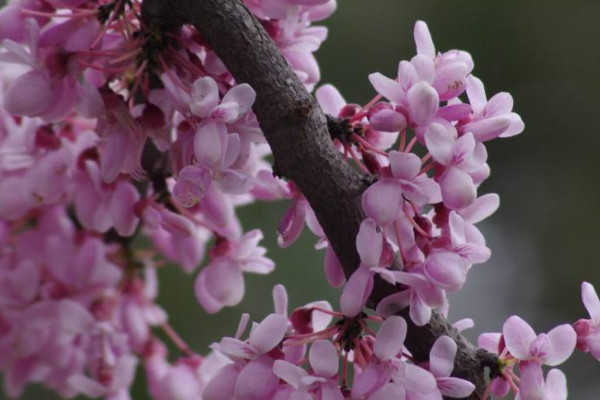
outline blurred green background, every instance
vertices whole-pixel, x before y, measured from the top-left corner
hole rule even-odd
[[[427,21],[438,50],[463,49],[471,53],[475,62],[474,74],[483,79],[489,97],[499,91],[509,91],[515,99],[515,109],[525,121],[526,129],[522,135],[510,139],[493,141],[487,146],[492,174],[480,189],[480,193],[497,192],[502,200],[500,211],[480,225],[494,254],[491,261],[473,268],[465,291],[451,298],[450,319],[475,318],[476,327],[465,333],[474,340],[483,331],[500,331],[503,321],[512,314],[520,314],[540,333],[558,324],[587,316],[580,300],[580,283],[585,279],[600,288],[600,232],[600,189],[598,152],[600,148],[600,26],[600,1],[495,1],[339,0],[339,10],[325,23],[330,29],[329,38],[318,53],[324,82],[336,85],[349,102],[365,103],[375,94],[367,79],[367,74],[378,71],[394,77],[398,61],[415,55],[412,33],[414,22],[420,19]],[[276,282],[286,284],[293,307],[318,299],[328,299],[336,308],[338,292],[327,286],[322,271],[322,253],[313,250],[314,237],[307,233],[288,250],[277,248],[275,230],[286,204],[261,204],[240,209],[245,230],[261,227],[265,233],[263,244],[277,264],[276,272],[268,276],[247,275],[247,290],[244,304],[214,316],[206,315],[196,303],[193,293],[194,276],[183,275],[178,268],[162,268],[160,302],[169,312],[171,323],[194,348],[202,353],[213,340],[234,333],[240,313],[249,312],[256,321],[272,310],[271,289]],[[578,355],[560,367],[568,376],[571,400],[597,400],[600,396],[600,364],[586,355]],[[53,399],[53,395],[31,388],[26,395],[30,399]],[[143,385],[138,384],[132,397],[137,400],[147,398]]]

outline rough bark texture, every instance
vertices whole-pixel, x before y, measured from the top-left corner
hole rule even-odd
[[[361,196],[373,178],[361,175],[342,160],[340,154],[332,145],[325,116],[317,103],[300,82],[261,25],[239,0],[144,0],[142,15],[147,24],[166,29],[172,29],[183,23],[192,24],[207,41],[228,68],[238,83],[248,83],[256,90],[257,98],[253,109],[273,153],[275,173],[293,181],[301,190],[313,209],[344,269],[346,276],[350,276],[360,263],[355,244],[355,238],[364,215],[360,202]],[[456,331],[443,316],[435,312],[429,325],[416,327],[404,311],[409,328],[406,344],[417,360],[428,360],[430,348],[439,336],[448,335],[455,339],[459,347],[453,375],[468,379],[477,386],[477,391],[468,399],[479,399],[484,389],[484,367],[493,365],[495,358],[477,349]],[[379,280],[369,303],[372,308],[386,295],[397,289]]]

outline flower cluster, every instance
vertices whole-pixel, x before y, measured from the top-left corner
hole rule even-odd
[[[362,194],[365,216],[355,242],[361,264],[348,278],[307,199],[295,184],[275,178],[268,160],[270,151],[252,108],[257,97],[253,87],[236,81],[205,39],[190,25],[175,32],[162,32],[144,23],[141,0],[12,0],[0,13],[0,367],[8,395],[18,398],[29,383],[39,383],[67,398],[79,395],[127,400],[138,363],[144,368],[149,394],[155,400],[361,400],[465,398],[475,391],[473,383],[451,376],[460,345],[451,336],[438,336],[426,360],[416,358],[404,344],[410,324],[427,325],[434,311],[448,312],[447,293],[461,290],[472,265],[487,261],[491,253],[475,224],[492,214],[500,204],[497,194],[478,195],[478,187],[489,175],[485,142],[518,134],[525,129],[508,92],[486,97],[482,82],[474,76],[471,55],[458,49],[437,54],[425,22],[415,24],[416,57],[400,63],[394,79],[375,72],[369,78],[378,95],[366,105],[348,104],[332,85],[320,86],[314,94],[328,117],[331,136],[341,155],[376,181]],[[275,268],[261,244],[261,230],[244,231],[236,213],[237,207],[259,200],[283,199],[292,201],[278,228],[280,246],[287,247],[298,238],[306,224],[319,239],[317,248],[325,248],[325,275],[333,287],[344,286],[338,312],[321,300],[288,312],[287,292],[280,284],[274,290],[275,312],[252,324],[247,340],[241,340],[250,318],[244,314],[235,336],[222,338],[207,357],[194,352],[168,322],[168,315],[158,304],[158,270],[169,260],[188,274],[197,272],[194,291],[199,304],[209,314],[240,303],[245,293],[244,273],[268,274]],[[501,334],[483,334],[479,346],[499,356],[486,395],[504,396],[511,390],[522,400],[565,400],[567,383],[561,371],[552,368],[544,379],[542,365],[560,365],[577,348],[600,359],[600,301],[592,285],[585,283],[581,292],[590,317],[539,335],[520,317],[508,318]],[[308,91],[315,89],[321,77],[314,53],[328,34],[326,29],[312,24],[330,16],[336,7],[336,0],[244,0]],[[378,304],[375,316],[364,312],[378,278],[397,290]],[[171,356],[157,329],[179,349]],[[409,321],[395,314],[409,306]],[[146,240],[152,247],[137,246]]]
[[[433,309],[448,311],[446,292],[461,291],[471,265],[486,262],[491,254],[481,233],[474,225],[493,213],[499,205],[499,197],[494,194],[478,196],[477,188],[489,175],[485,142],[495,138],[513,136],[523,131],[524,125],[519,116],[512,112],[513,101],[509,93],[498,93],[488,100],[482,82],[471,74],[473,63],[470,54],[458,50],[436,53],[427,25],[419,20],[414,31],[417,53],[410,61],[400,61],[397,78],[391,79],[379,73],[370,74],[369,78],[378,95],[366,105],[348,104],[333,86],[325,85],[316,90],[316,96],[325,112],[338,120],[339,131],[335,138],[338,148],[364,172],[376,175],[378,180],[363,193],[362,204],[368,218],[362,223],[356,243],[362,264],[348,280],[341,298],[341,309],[349,317],[356,316],[363,308],[372,290],[374,277],[378,275],[390,283],[404,288],[381,302],[377,312],[382,316],[388,316],[410,305],[410,316],[417,325],[424,325],[429,321]],[[287,228],[281,231],[285,244],[297,237],[303,221],[311,218],[298,195],[286,218],[300,222],[283,224]],[[326,259],[326,273],[330,283],[338,287],[344,280],[339,264],[331,254]],[[323,242],[327,242],[319,227],[309,224]],[[460,96],[465,93],[470,103],[464,103]]]
[[[211,47],[192,27],[186,26],[177,34],[153,30],[141,20],[141,1],[47,0],[13,0],[0,13],[0,365],[9,395],[18,397],[28,383],[38,382],[68,397],[83,395],[127,400],[137,363],[145,365],[151,394],[155,399],[181,399],[179,382],[188,378],[187,391],[196,398],[210,375],[211,358],[218,364],[223,357],[203,358],[193,352],[168,323],[167,315],[156,303],[159,267],[170,261],[192,274],[208,258],[196,279],[195,296],[209,314],[239,303],[244,295],[244,272],[268,274],[275,266],[259,243],[264,235],[258,229],[244,233],[235,208],[253,201],[290,197],[291,186],[274,178],[265,157],[271,154],[252,109],[256,92],[248,84],[237,84]],[[255,13],[305,86],[310,90],[321,77],[313,54],[327,35],[326,29],[311,24],[328,17],[336,8],[335,0],[247,0],[246,5]],[[184,355],[174,361],[153,329],[160,327]],[[140,236],[151,240],[152,248],[137,248]]]
[[[28,382],[40,382],[68,397],[81,393],[91,396],[125,396],[132,382],[137,362],[136,352],[142,351],[150,336],[150,327],[166,323],[166,314],[154,302],[157,292],[156,270],[151,259],[144,259],[139,266],[143,275],[126,277],[122,267],[126,255],[117,247],[103,241],[95,234],[78,231],[62,207],[55,206],[38,213],[34,227],[21,234],[3,241],[0,262],[0,319],[2,328],[0,336],[0,366],[5,374],[5,385],[10,396],[18,397]]]
[[[242,319],[235,337],[226,337],[212,347],[228,358],[229,362],[220,369],[206,387],[203,393],[203,400],[335,399],[380,400],[392,398],[434,400],[441,399],[442,395],[458,398],[469,396],[475,388],[473,384],[461,379],[450,377],[457,349],[456,343],[447,336],[440,337],[432,348],[429,362],[419,365],[410,361],[412,356],[403,348],[408,326],[403,318],[396,316],[389,317],[384,321],[377,317],[369,317],[364,314],[350,318],[341,313],[333,312],[327,302],[312,303],[293,311],[291,315],[287,316],[287,296],[284,287],[278,284],[274,290],[276,313],[270,314],[259,323],[254,323],[247,340],[240,339],[249,319],[247,313]],[[369,319],[380,325],[376,333],[366,324]],[[330,327],[332,316],[341,318]],[[353,374],[351,386],[349,373],[352,369]]]

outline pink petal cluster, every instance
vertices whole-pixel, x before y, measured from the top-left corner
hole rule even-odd
[[[331,84],[319,88],[314,95],[337,128],[331,130],[334,145],[363,172],[377,177],[361,198],[366,217],[355,240],[361,264],[348,280],[306,198],[294,183],[276,179],[267,160],[271,153],[252,109],[257,94],[248,84],[237,83],[205,39],[189,25],[167,38],[148,33],[140,18],[140,2],[73,0],[14,0],[0,12],[0,368],[8,396],[19,397],[29,383],[42,384],[64,397],[84,396],[114,400],[128,400],[138,364],[143,365],[151,398],[158,400],[385,400],[390,399],[427,400],[468,397],[475,389],[472,383],[451,376],[458,345],[447,335],[437,339],[427,361],[415,361],[403,344],[408,331],[406,320],[393,314],[407,306],[416,325],[427,324],[434,309],[448,312],[446,293],[461,290],[472,265],[485,262],[492,255],[475,224],[490,216],[500,204],[496,194],[478,195],[478,187],[489,175],[485,142],[518,134],[525,128],[507,92],[487,98],[482,82],[471,74],[474,66],[470,54],[459,50],[437,53],[425,22],[417,22],[414,33],[418,55],[399,64],[395,79],[375,72],[368,77],[378,95],[366,105],[348,104]],[[344,285],[338,313],[326,302],[314,302],[289,312],[287,294],[280,284],[274,288],[275,312],[252,324],[246,341],[241,339],[250,319],[245,313],[235,336],[223,338],[205,358],[195,353],[169,324],[167,313],[157,304],[159,267],[170,261],[192,274],[208,256],[195,281],[195,296],[209,314],[240,303],[245,291],[244,272],[268,274],[275,266],[259,243],[264,236],[258,229],[244,232],[235,209],[256,200],[292,200],[278,228],[280,246],[287,247],[299,237],[305,224],[319,239],[316,248],[325,248],[325,277],[335,287]],[[567,383],[561,371],[552,368],[544,378],[543,365],[556,366],[569,357],[575,347],[600,359],[600,301],[592,285],[583,283],[582,298],[590,317],[539,335],[520,317],[509,317],[501,335],[484,335],[480,346],[499,354],[499,373],[487,391],[502,397],[511,389],[520,400],[565,400]],[[337,7],[336,0],[244,0],[309,91],[321,80],[314,54],[328,35],[326,28],[312,24],[330,16]],[[376,317],[362,312],[377,278],[398,286],[399,291],[380,302]],[[156,332],[159,328],[181,353],[172,357]],[[144,236],[153,246],[133,247]]]
[[[512,97],[506,93],[501,93],[487,100],[481,82],[472,76],[473,63],[469,54],[458,49],[437,54],[425,22],[417,22],[414,33],[418,54],[409,61],[400,62],[395,80],[374,72],[369,78],[379,95],[365,106],[347,103],[331,85],[317,89],[317,98],[326,112],[340,121],[342,133],[334,138],[340,150],[363,170],[376,175],[378,180],[363,193],[362,204],[368,219],[364,221],[357,238],[357,248],[363,263],[348,280],[341,301],[342,312],[351,317],[360,312],[371,292],[375,275],[405,288],[380,303],[378,310],[382,316],[390,315],[409,305],[413,322],[419,325],[428,323],[433,309],[447,310],[446,293],[462,290],[471,265],[486,262],[491,255],[483,236],[474,225],[494,213],[500,203],[496,194],[478,196],[477,187],[490,175],[484,141],[499,137],[508,137],[519,133],[525,128],[518,115],[512,112]],[[330,262],[331,268],[326,268],[329,282],[338,283],[339,267]],[[402,270],[390,269],[395,254]],[[463,103],[459,97],[466,91],[471,104]],[[420,146],[425,156],[416,155]]]
[[[499,373],[490,383],[488,391],[498,397],[505,397],[511,390],[518,400],[567,400],[567,387],[566,378],[562,371],[554,368],[549,371],[544,379],[543,365],[554,367],[566,361],[572,354],[576,346],[577,336],[574,329],[568,324],[559,325],[548,332],[536,335],[530,325],[518,316],[510,316],[504,324],[502,334],[496,333],[487,333],[480,335],[478,345],[489,352],[499,354]],[[514,366],[518,366],[519,376],[514,371]]]
[[[273,291],[276,313],[270,314],[259,323],[253,323],[247,341],[240,338],[249,320],[247,313],[243,316],[235,336],[223,338],[218,344],[213,345],[214,349],[228,358],[230,362],[222,367],[207,384],[201,396],[206,400],[226,400],[239,399],[262,400],[327,399],[380,400],[392,398],[422,400],[439,400],[442,395],[460,398],[469,396],[474,391],[474,385],[461,379],[450,377],[457,348],[456,343],[448,337],[440,338],[432,350],[430,362],[419,366],[406,359],[403,345],[407,330],[406,322],[401,317],[392,316],[383,321],[377,317],[358,316],[348,317],[341,313],[333,312],[326,302],[309,303],[287,315],[287,295],[283,286],[277,285]],[[376,333],[365,324],[368,317],[380,325]],[[353,384],[349,386],[348,366],[351,362],[354,370]],[[332,315],[341,318],[336,324],[330,325]]]
[[[37,226],[16,235],[14,243],[4,243],[0,255],[0,319],[3,327],[0,334],[0,367],[4,374],[7,391],[12,396],[19,396],[28,382],[40,382],[68,397],[79,394],[123,399],[127,398],[137,362],[136,350],[141,349],[150,338],[150,326],[162,323],[167,317],[154,302],[157,288],[152,286],[154,269],[150,263],[146,267],[147,275],[145,282],[138,278],[124,278],[123,273],[124,266],[115,247],[104,243],[95,235],[79,232],[62,208],[53,206],[39,213]]]
[[[264,256],[266,249],[257,245],[262,238],[262,233],[258,230],[253,230],[242,237],[240,241],[236,243],[223,239],[217,244],[211,255],[211,259],[198,276],[195,285],[196,297],[205,310],[210,313],[216,313],[225,306],[235,306],[242,300],[245,290],[242,272],[250,272],[262,274],[269,274],[274,268],[274,263]]]
[[[270,200],[291,196],[291,185],[274,178],[266,158],[271,154],[252,109],[256,93],[248,84],[237,84],[205,40],[189,26],[168,40],[144,33],[139,2],[43,1],[16,0],[0,11],[0,366],[9,395],[18,396],[29,382],[41,383],[68,398],[79,394],[116,400],[127,399],[139,359],[145,367],[153,399],[198,399],[208,377],[223,364],[224,356],[202,358],[193,352],[169,325],[166,313],[157,305],[158,267],[171,260],[189,274],[197,269],[208,252],[210,256],[196,280],[195,291],[200,304],[210,313],[239,303],[244,293],[243,272],[270,273],[275,266],[258,244],[263,234],[255,229],[244,234],[235,208],[259,199]],[[314,55],[328,31],[311,23],[327,18],[336,8],[335,0],[247,0],[246,5],[256,14],[306,87],[312,88],[321,77]],[[160,327],[185,355],[173,361],[156,335],[155,327]],[[153,246],[135,250],[140,235],[149,238]]]

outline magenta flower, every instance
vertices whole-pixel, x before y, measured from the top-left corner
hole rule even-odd
[[[408,124],[417,127],[426,126],[432,121],[439,109],[439,95],[431,85],[432,72],[433,66],[433,60],[422,63],[415,63],[420,60],[418,58],[410,63],[406,62],[401,63],[398,72],[398,81],[388,78],[379,73],[370,74],[369,79],[374,88],[383,96],[388,99],[394,104],[398,106],[397,111],[400,111],[407,116]]]
[[[292,183],[288,183],[287,187],[283,195],[287,198],[291,198],[291,203],[281,219],[277,229],[278,237],[277,241],[279,246],[283,248],[288,247],[296,241],[302,232],[306,224],[313,233],[320,237],[324,237],[324,234],[313,211],[308,202],[296,186]]]
[[[374,221],[370,219],[365,219],[361,224],[356,240],[356,245],[361,261],[359,268],[353,273],[346,284],[340,299],[340,307],[343,314],[349,317],[353,317],[359,314],[372,290],[374,274],[378,273],[385,279],[394,284],[394,277],[391,271],[387,270],[381,261],[384,254],[384,249],[389,246],[383,237],[382,233],[377,231],[377,227]],[[386,253],[391,253],[388,249]]]
[[[116,94],[111,91],[102,91],[102,96],[105,108],[98,118],[97,131],[103,143],[102,150],[100,154],[100,169],[103,181],[110,184],[115,181],[120,173],[124,172],[141,179],[146,175],[140,164],[143,147],[146,138],[139,124],[133,117],[122,96]]]
[[[414,30],[414,37],[418,55],[429,57],[435,61],[435,77],[432,84],[439,94],[441,101],[452,99],[460,95],[466,89],[467,76],[472,70],[474,66],[473,62],[469,53],[457,50],[453,50],[443,53],[436,53],[434,44],[430,33],[426,23],[422,21],[417,21]]]
[[[441,201],[440,186],[425,174],[420,173],[421,161],[415,154],[391,151],[390,156],[390,176],[383,176],[365,191],[362,198],[362,204],[366,214],[381,226],[386,226],[395,220],[400,218],[406,213],[405,206],[405,199],[412,201],[414,205],[420,206],[429,203],[436,203]]]
[[[512,96],[508,93],[502,92],[495,95],[488,102],[483,84],[478,78],[471,76],[467,80],[467,93],[473,111],[473,115],[470,122],[464,125],[460,129],[461,132],[471,132],[478,141],[485,141],[500,137],[504,138],[516,135],[520,133],[524,130],[524,124],[518,114],[512,112],[513,104]]]
[[[591,353],[596,359],[600,360],[600,300],[593,286],[587,282],[583,282],[581,291],[583,303],[590,316],[590,319],[581,319],[574,324],[574,328],[577,333],[577,348],[583,351]]]
[[[210,77],[203,77],[194,81],[191,92],[191,98],[190,109],[192,113],[204,119],[211,119],[228,123],[232,123],[238,120],[251,109],[253,103],[256,97],[255,91],[247,84],[236,85],[229,89],[222,99],[219,99],[219,89],[215,80]]]
[[[240,135],[236,133],[228,133],[227,124],[233,124],[249,112],[256,96],[254,90],[247,84],[237,85],[228,90],[222,99],[219,99],[219,91],[216,81],[209,77],[196,79],[192,88],[190,109],[192,113],[202,118],[203,122],[197,128],[193,141],[194,154],[199,165],[194,173],[197,177],[193,179],[185,179],[185,191],[178,187],[177,192],[186,194],[179,198],[194,199],[206,191],[206,180],[200,176],[205,173],[201,169],[211,170],[212,178],[225,193],[240,194],[247,192],[251,184],[250,176],[245,172],[240,170],[234,165],[241,153],[242,145]],[[193,201],[184,202],[194,205]]]
[[[451,211],[449,217],[448,229],[450,236],[452,250],[461,256],[470,264],[483,263],[487,261],[491,256],[491,252],[489,248],[485,246],[485,240],[477,228],[472,224],[465,221],[457,212]]]
[[[428,371],[415,365],[402,361],[399,357],[403,347],[407,329],[406,323],[402,317],[396,316],[390,316],[380,325],[373,348],[374,353],[369,364],[356,375],[352,389],[352,398],[356,400],[363,400],[368,398],[384,387],[391,379],[395,385],[395,393],[401,397],[405,392],[415,392],[419,394],[425,394],[433,392],[436,388],[436,382],[432,374]]]
[[[121,236],[131,236],[137,228],[140,219],[136,213],[136,205],[140,199],[139,193],[133,185],[124,180],[118,180],[112,184],[107,184],[102,181],[102,174],[97,163],[88,159],[84,164],[84,170],[80,171],[76,179],[77,191],[74,196],[75,211],[79,220],[85,228],[99,232],[105,232],[113,226]]]
[[[234,361],[234,364],[225,365],[207,385],[202,394],[204,400],[230,400],[234,399],[249,400],[258,400],[269,399],[277,388],[278,378],[273,372],[273,359],[269,357],[268,353],[281,343],[288,328],[287,318],[280,314],[269,314],[260,324],[256,324],[251,331],[248,341],[242,341],[237,338],[226,337],[213,347]],[[236,337],[241,334],[245,327],[241,326]]]
[[[543,372],[540,366],[534,363],[530,363],[520,367],[521,378],[519,386],[519,391],[514,400],[567,400],[567,388],[565,375],[559,369],[552,369],[548,372],[545,382],[543,378]]]
[[[180,205],[187,208],[192,207],[200,202],[205,195],[212,181],[212,178],[209,170],[193,165],[188,165],[181,170],[177,178],[177,181],[173,188],[173,197]]]
[[[396,282],[406,285],[408,289],[402,291],[391,295],[383,299],[378,305],[376,311],[378,315],[385,317],[394,314],[408,306],[411,319],[416,325],[421,326],[429,322],[433,308],[442,308],[446,303],[446,290],[430,280],[425,272],[422,264],[414,267],[409,272],[403,271],[393,271]],[[440,282],[444,285],[452,287],[458,284],[463,280],[464,273],[461,266],[464,262],[460,262],[455,258],[450,256],[450,262],[458,262],[458,264],[447,273],[442,272],[446,266],[442,263],[448,254],[434,257],[430,264],[430,270],[429,274],[434,278],[438,277]],[[438,268],[442,270],[438,276],[437,272]]]
[[[519,360],[534,362],[539,365],[546,364],[544,365],[555,366],[560,364],[570,357],[576,345],[576,334],[573,328],[567,324],[560,325],[546,334],[543,333],[536,336],[535,332],[524,320],[517,316],[512,316],[503,324],[503,334],[506,347],[513,356]]]
[[[477,143],[472,134],[468,133],[458,138],[456,130],[452,125],[433,123],[427,129],[425,133],[425,142],[430,153],[437,162],[445,167],[444,171],[439,178],[444,204],[451,209],[461,209],[471,204],[476,199],[476,188],[471,174],[475,174],[483,168],[487,155],[482,145]]]
[[[257,245],[263,236],[259,229],[248,232],[239,242],[224,242],[220,245],[225,249],[222,254],[218,253],[201,272],[196,280],[195,287],[195,293],[199,302],[208,313],[216,313],[225,306],[233,306],[238,304],[244,296],[245,288],[243,272],[250,272],[264,274],[270,273],[274,268],[274,262],[264,256],[266,249]]]
[[[343,400],[344,398],[338,385],[337,378],[339,359],[337,350],[331,342],[326,340],[317,340],[312,345],[309,354],[309,361],[312,371],[311,375],[305,370],[289,362],[282,360],[276,360],[273,366],[274,373],[280,378],[292,386],[293,398],[300,398],[312,399],[314,395],[320,398],[334,400]]]
[[[54,56],[60,57],[57,53],[64,50],[57,46],[46,48],[42,60],[42,53],[39,49],[40,43],[40,28],[34,19],[28,19],[25,23],[26,28],[24,33],[27,38],[27,48],[9,39],[4,39],[1,45],[9,51],[0,55],[0,61],[22,64],[32,69],[12,81],[3,94],[3,106],[5,110],[14,115],[23,115],[31,117],[40,117],[47,121],[57,121],[63,118],[71,111],[77,98],[78,85],[76,79],[65,71],[63,66],[46,62]]]

